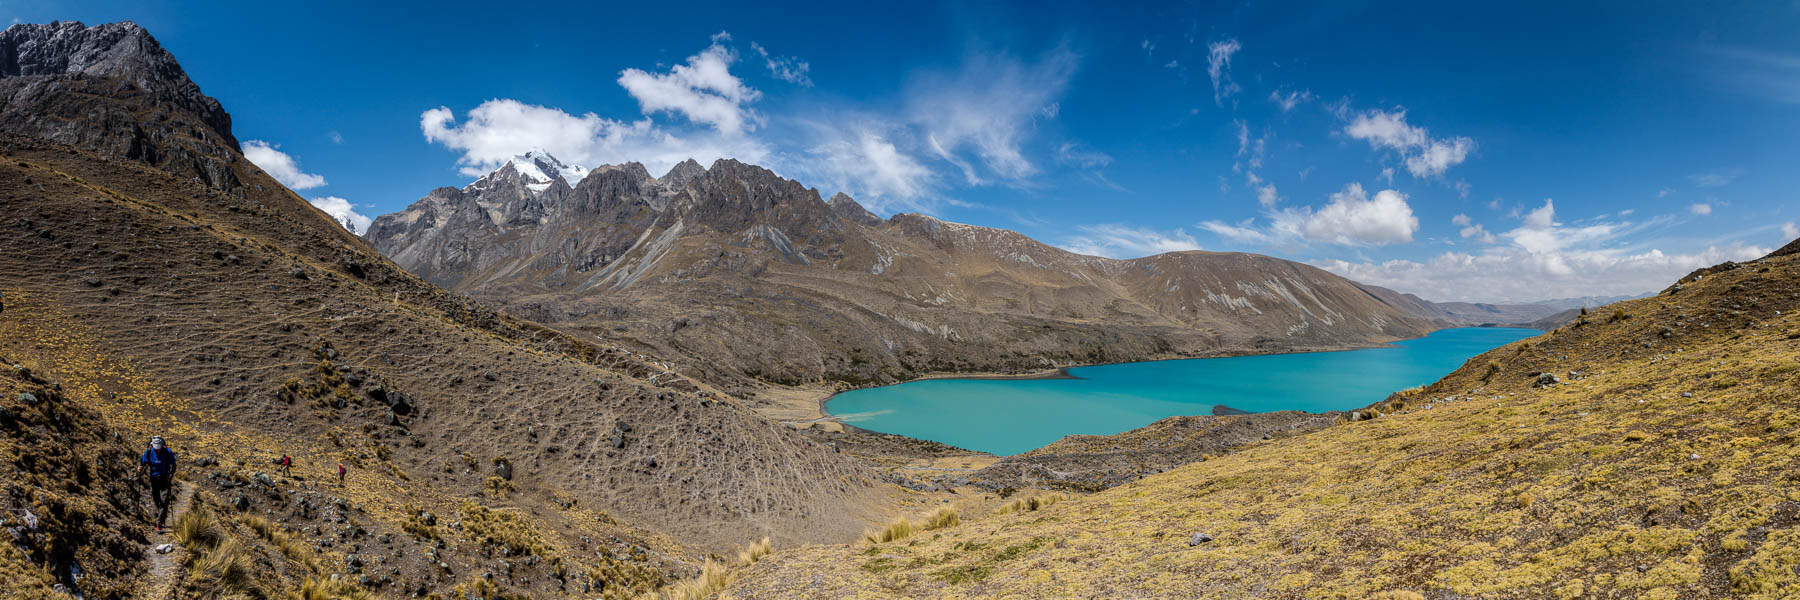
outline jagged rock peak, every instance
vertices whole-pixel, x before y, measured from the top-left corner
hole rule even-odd
[[[98,76],[119,76],[140,77],[156,75],[163,81],[187,81],[175,60],[143,28],[129,21],[86,27],[81,22],[59,21],[46,24],[15,24],[0,33],[0,76],[79,74]]]
[[[708,170],[691,157],[673,167],[657,181],[667,186],[683,186],[687,181],[705,174]]]
[[[0,32],[0,78],[40,76],[71,76],[124,79],[153,94],[166,97],[194,112],[235,146],[230,119],[217,100],[204,95],[171,54],[145,29],[128,20],[89,27],[74,21],[57,21],[46,24],[17,23]]]
[[[843,192],[837,192],[826,202],[832,211],[841,218],[865,225],[873,225],[881,223],[881,219]]]

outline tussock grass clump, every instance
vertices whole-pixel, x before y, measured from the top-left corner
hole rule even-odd
[[[886,543],[910,537],[915,532],[915,528],[911,522],[903,518],[895,521],[880,530],[875,530],[865,533],[865,540],[872,544]]]
[[[943,508],[932,515],[926,522],[924,526],[924,530],[934,530],[958,525],[961,522],[959,513],[955,510],[950,508]]]
[[[524,520],[514,513],[494,510],[471,501],[464,501],[460,508],[465,533],[472,539],[480,543],[502,545],[514,554],[527,554],[543,556],[551,549]]]
[[[1062,494],[1050,494],[1041,496],[1033,496],[1029,498],[1017,500],[997,510],[995,514],[1008,514],[1018,512],[1032,512],[1046,508],[1065,499]]]
[[[738,564],[747,566],[757,562],[772,551],[772,544],[770,539],[766,536],[757,541],[739,552],[737,556]]]
[[[218,546],[223,538],[222,533],[210,512],[196,505],[177,519],[173,533],[180,544],[192,550],[209,550]]]
[[[706,600],[716,597],[731,582],[731,574],[725,566],[709,558],[703,565],[700,574],[695,577],[663,588],[644,597],[643,600]]]
[[[253,574],[254,562],[247,549],[233,539],[226,539],[209,550],[205,550],[193,559],[191,567],[195,578],[223,591],[249,593],[260,596],[256,580]]]

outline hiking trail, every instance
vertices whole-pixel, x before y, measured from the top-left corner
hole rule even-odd
[[[138,592],[132,596],[145,600],[167,600],[172,598],[180,578],[179,568],[187,550],[175,539],[174,526],[189,507],[194,491],[191,485],[177,480],[174,500],[172,500],[165,532],[152,534],[145,550],[148,558],[148,574],[140,581]],[[166,554],[157,553],[154,548],[164,543],[173,544],[176,549]]]

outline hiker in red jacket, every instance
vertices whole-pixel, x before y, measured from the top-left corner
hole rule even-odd
[[[291,456],[284,454],[278,462],[283,475],[291,477],[291,469],[292,461]]]
[[[338,463],[338,475],[340,486],[341,488],[343,486],[346,473],[346,470],[342,463]]]

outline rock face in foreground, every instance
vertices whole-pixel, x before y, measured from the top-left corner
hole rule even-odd
[[[690,160],[655,178],[639,163],[601,166],[576,179],[543,168],[544,154],[521,156],[464,188],[439,188],[404,211],[378,217],[366,238],[401,265],[431,282],[503,305],[512,313],[572,330],[631,340],[709,380],[745,384],[835,381],[853,384],[891,382],[931,371],[1024,371],[1063,365],[1226,353],[1341,348],[1421,335],[1447,323],[1417,307],[1429,303],[1292,262],[1252,254],[1181,252],[1121,261],[1071,253],[1009,231],[959,224],[911,213],[882,220],[842,193],[824,201],[816,191],[762,168],[724,159],[706,168]]]

